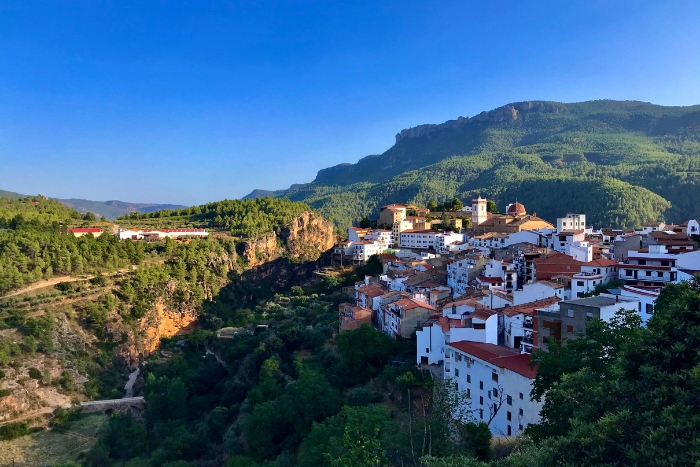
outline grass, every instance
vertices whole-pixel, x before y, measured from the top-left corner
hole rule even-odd
[[[88,450],[96,441],[95,437],[98,431],[108,419],[107,415],[95,413],[82,415],[67,427],[45,431],[25,436],[9,441],[0,441],[0,465],[5,466],[15,465],[17,467],[36,467],[46,465],[53,465],[59,461],[76,460],[79,454]]]

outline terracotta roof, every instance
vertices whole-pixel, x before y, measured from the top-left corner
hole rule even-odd
[[[371,286],[365,286],[358,288],[358,293],[360,293],[368,297],[374,298],[385,294],[386,292],[382,289],[376,286],[375,286],[369,285]]]
[[[566,230],[568,231],[563,231],[556,234],[556,235],[561,236],[569,236],[578,235],[584,233],[584,230]]]
[[[546,263],[550,264],[554,263],[558,263],[562,264],[571,263],[581,264],[582,263],[572,257],[559,252],[553,252],[544,257],[538,258],[533,259],[532,262],[537,264],[540,263]]]
[[[418,301],[414,299],[410,298],[404,298],[394,302],[395,305],[400,307],[405,310],[407,310],[415,308],[420,307],[435,311],[439,311],[437,309],[427,303]]]
[[[504,282],[504,280],[500,278],[496,277],[492,277],[478,276],[477,280],[484,283],[499,284],[500,284]]]
[[[536,309],[541,308],[545,308],[550,306],[560,301],[560,297],[550,297],[543,299],[514,306],[507,307],[501,310],[500,310],[505,316],[512,317],[518,314],[534,315]]]
[[[551,281],[544,280],[540,280],[535,282],[535,283],[539,283],[550,287],[558,289],[560,288],[564,288],[564,285],[560,283]]]
[[[603,258],[599,259],[595,259],[586,263],[584,263],[580,266],[599,266],[603,267],[610,266],[616,266],[620,264],[619,262],[608,259]]]
[[[426,233],[438,234],[439,232],[431,230],[421,229],[408,229],[410,230],[405,230],[401,232],[402,235],[406,233],[423,233],[428,234]]]
[[[497,314],[497,312],[486,307],[484,307],[476,310],[465,317],[465,318],[470,319],[476,319],[484,321]]]
[[[506,348],[492,344],[463,341],[447,344],[447,345],[466,354],[501,368],[507,369],[533,380],[536,376],[536,368],[530,368],[531,356],[526,354],[521,354]]]
[[[515,202],[508,207],[507,212],[509,214],[525,214],[526,212],[525,206],[517,202]]]

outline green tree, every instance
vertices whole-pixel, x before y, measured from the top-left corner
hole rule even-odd
[[[359,328],[338,334],[336,338],[339,357],[335,370],[337,379],[348,385],[362,384],[371,378],[377,376],[396,351],[396,342],[388,336],[373,329],[369,325],[364,325]]]
[[[433,211],[437,211],[438,207],[437,202],[435,199],[430,199],[430,200],[426,206],[428,210]]]
[[[369,228],[371,227],[371,223],[370,219],[366,216],[362,218],[359,223],[359,227],[364,228]]]
[[[695,433],[700,430],[700,387],[697,383],[700,373],[700,281],[667,285],[658,297],[654,314],[645,328],[641,328],[638,316],[633,312],[620,312],[610,324],[589,318],[585,334],[550,348],[550,354],[539,352],[534,356],[539,368],[533,395],[539,398],[546,393],[541,424],[532,427],[531,432],[549,454],[549,461],[544,465],[619,465],[680,466],[697,465],[700,461],[700,451]]]
[[[490,213],[494,214],[498,214],[499,213],[498,208],[496,204],[493,200],[488,200],[487,203],[487,211]]]

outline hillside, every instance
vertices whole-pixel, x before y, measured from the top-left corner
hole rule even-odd
[[[319,171],[315,181],[275,192],[256,190],[249,197],[267,195],[305,202],[344,228],[364,216],[376,216],[381,205],[393,202],[412,202],[424,205],[432,198],[441,201],[458,197],[467,200],[477,194],[494,199],[501,208],[516,198],[541,217],[552,220],[568,211],[585,211],[594,225],[633,227],[646,221],[662,219],[668,222],[680,222],[700,216],[700,206],[695,201],[700,195],[700,106],[668,107],[633,101],[594,101],[570,104],[537,101],[510,104],[469,118],[463,117],[437,125],[423,125],[398,132],[395,145],[380,155],[367,156],[354,164],[342,164]]]

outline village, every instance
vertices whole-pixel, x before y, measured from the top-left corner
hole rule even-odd
[[[355,301],[339,305],[340,332],[368,324],[390,336],[416,342],[415,364],[454,384],[456,389],[467,394],[475,420],[487,422],[494,436],[518,436],[528,425],[538,423],[542,401],[532,401],[530,396],[537,369],[530,365],[533,350],[546,350],[551,342],[573,337],[585,331],[588,317],[610,321],[620,309],[636,311],[644,324],[654,312],[656,298],[665,285],[691,279],[700,271],[700,251],[696,248],[700,226],[694,218],[678,226],[655,221],[629,231],[587,225],[585,213],[567,213],[552,224],[527,211],[524,205],[517,202],[507,205],[504,214],[489,212],[487,200],[479,197],[457,211],[437,213],[408,204],[390,204],[381,208],[375,227],[350,227],[346,239],[334,245],[334,260],[342,264],[381,260],[383,273],[367,277],[345,290]]]

